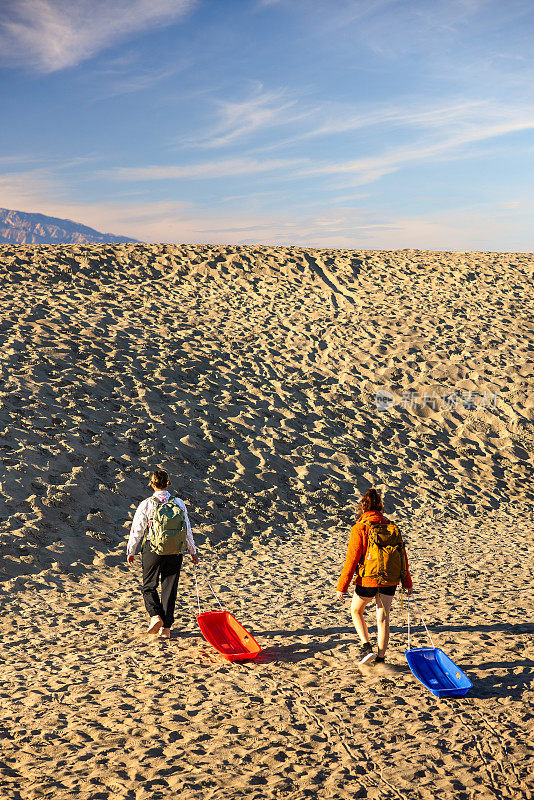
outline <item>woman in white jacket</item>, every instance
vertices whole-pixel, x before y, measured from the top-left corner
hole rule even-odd
[[[148,634],[158,634],[165,638],[170,638],[170,631],[173,621],[179,576],[183,558],[182,553],[175,553],[160,555],[152,551],[148,535],[142,548],[143,594],[146,609],[151,618],[148,628]],[[136,511],[132,523],[127,548],[127,560],[129,565],[133,566],[135,550],[149,529],[158,505],[171,500],[181,508],[184,513],[186,528],[185,544],[194,564],[198,564],[198,557],[184,500],[177,497],[172,497],[167,488],[169,484],[168,472],[162,470],[157,470],[152,473],[150,484],[154,494],[140,503]],[[158,594],[158,584],[161,580],[161,600]]]

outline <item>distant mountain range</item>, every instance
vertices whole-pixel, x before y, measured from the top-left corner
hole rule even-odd
[[[25,212],[0,208],[0,244],[68,244],[91,243],[137,243],[138,240],[107,233],[101,233],[87,226],[69,220],[50,217],[42,214]]]

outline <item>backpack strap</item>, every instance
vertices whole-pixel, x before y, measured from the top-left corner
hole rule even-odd
[[[399,530],[399,532],[401,539],[402,544],[401,549],[401,586],[403,589],[406,577],[406,549],[404,540]],[[401,608],[402,606],[402,594],[401,596]]]
[[[146,544],[150,527],[153,522],[153,515],[148,521],[147,526],[143,538],[141,546],[141,553],[142,553]],[[163,503],[154,495],[147,499],[156,501],[156,505],[154,510],[154,514],[157,509],[158,505]]]
[[[359,564],[363,564],[369,547],[369,539],[370,529],[374,523],[367,521],[364,525],[364,530],[366,537],[366,545],[365,549],[362,554]]]
[[[150,519],[149,520],[149,526],[153,521],[153,517],[156,511],[159,504],[163,505],[163,501],[162,501],[154,495],[148,499],[154,500],[156,504],[155,506],[154,513]]]

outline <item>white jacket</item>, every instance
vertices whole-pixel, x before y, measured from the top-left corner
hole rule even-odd
[[[146,530],[153,518],[157,505],[153,498],[155,497],[162,502],[167,502],[171,496],[167,490],[159,490],[154,492],[153,496],[142,501],[139,505],[136,511],[132,523],[127,548],[127,556],[133,555],[140,541],[142,540]],[[186,507],[184,502],[181,498],[174,497],[173,499],[180,507],[184,512],[186,527],[186,545],[189,552],[192,557],[196,554],[196,549],[188,516]]]

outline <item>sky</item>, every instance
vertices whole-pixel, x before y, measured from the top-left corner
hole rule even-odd
[[[117,0],[0,0],[0,206],[75,220],[100,230],[151,242],[257,244],[366,249],[534,251],[534,4],[529,0]]]

